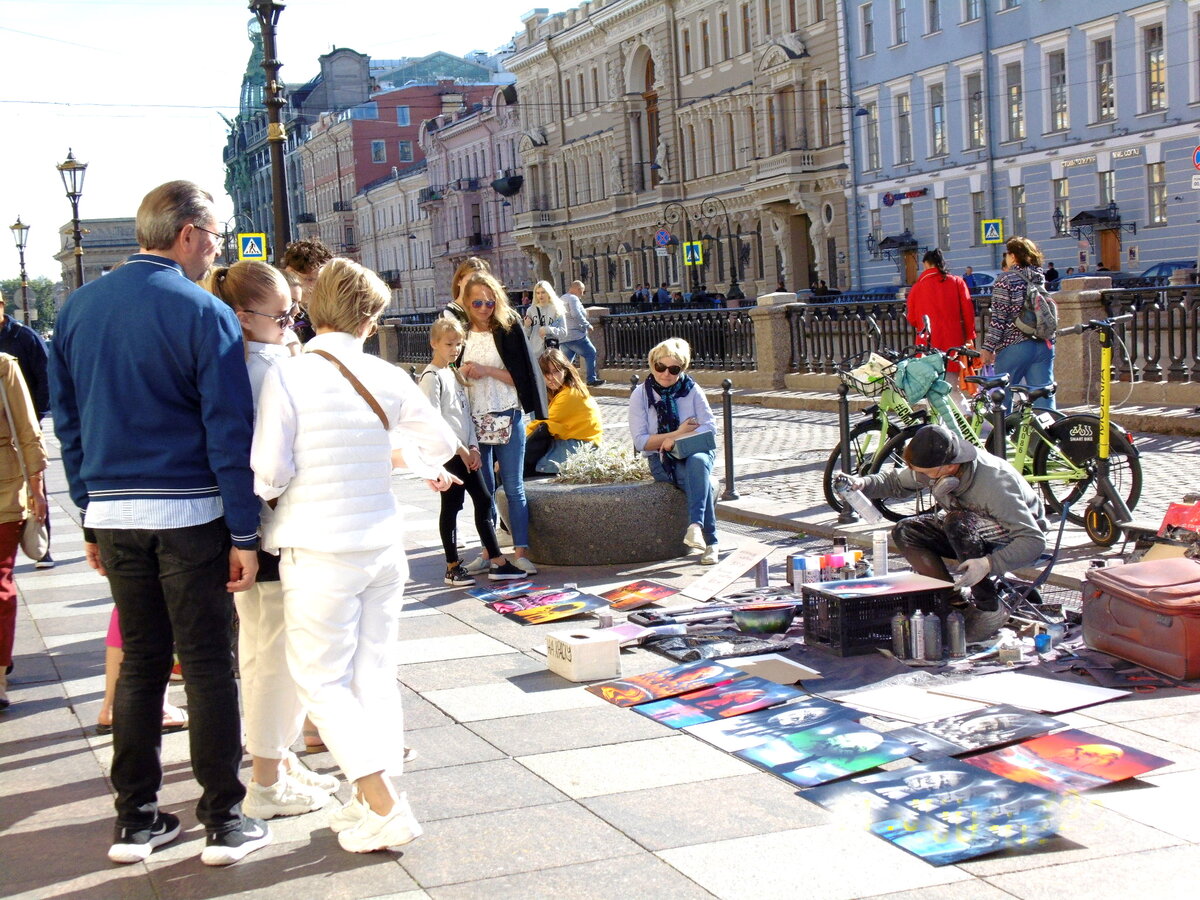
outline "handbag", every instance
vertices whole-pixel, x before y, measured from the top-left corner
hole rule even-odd
[[[20,547],[27,557],[35,561],[42,559],[49,552],[50,546],[48,515],[47,510],[47,521],[40,521],[34,515],[26,515],[20,538]],[[28,496],[32,499],[33,493],[28,471],[22,454],[16,443],[16,431],[9,398],[6,390],[0,388],[0,393],[3,397],[4,406],[10,429],[11,446],[19,463]]]
[[[683,460],[699,452],[711,451],[715,450],[715,434],[709,430],[704,432],[696,432],[677,439],[668,454],[678,460]]]
[[[507,444],[511,438],[513,425],[513,416],[501,413],[490,412],[478,414],[472,414],[472,419],[475,426],[477,437],[479,443],[492,445]]]

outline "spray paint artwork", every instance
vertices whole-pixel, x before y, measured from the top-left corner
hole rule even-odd
[[[975,750],[980,750],[1043,734],[1064,725],[1063,721],[1008,705],[996,705],[977,711],[893,731],[890,736],[917,746],[920,751],[918,758],[926,759],[943,755],[955,755]]]
[[[734,683],[721,685],[670,699],[661,700],[638,706],[634,711],[674,728],[678,728],[736,716],[782,703],[804,696],[800,691],[759,678],[747,677]]]
[[[515,609],[500,609],[501,605],[515,601],[500,601],[489,605],[509,619],[524,624],[542,624],[567,618],[605,606],[605,602],[596,596],[573,591],[559,591],[520,598],[521,603],[532,603],[533,605]]]
[[[841,718],[834,721],[774,737],[761,744],[735,751],[735,755],[792,783],[804,787],[813,786],[876,767],[908,756],[912,749],[909,745],[892,739],[849,718]]]
[[[700,661],[590,686],[586,690],[617,706],[627,707],[703,689],[724,683],[746,678],[746,673],[718,662]]]
[[[968,764],[1015,781],[1031,784],[1058,793],[1087,790],[1131,778],[1170,764],[1173,761],[1079,730],[1070,729],[963,760]]]
[[[619,611],[633,610],[678,593],[678,589],[649,580],[640,580],[600,594],[599,596],[607,601],[612,609]]]
[[[733,752],[765,743],[771,740],[783,737],[800,729],[815,727],[838,719],[852,719],[856,712],[837,703],[814,697],[804,697],[786,704],[726,719],[690,726],[685,731],[727,752]]]
[[[880,837],[936,866],[951,864],[1001,850],[1034,846],[1048,840],[1058,829],[1061,799],[1057,794],[991,774],[949,757],[935,762],[857,778],[847,782],[815,788],[803,796],[831,810],[840,821],[860,825]]]

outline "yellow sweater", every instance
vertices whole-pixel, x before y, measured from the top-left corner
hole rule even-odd
[[[541,421],[546,421],[552,437],[563,440],[576,439],[598,444],[601,438],[602,428],[599,410],[595,401],[586,390],[582,391],[563,386],[550,402],[547,420],[532,420],[527,425],[527,435],[531,434]]]

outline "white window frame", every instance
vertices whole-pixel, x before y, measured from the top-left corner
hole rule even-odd
[[[387,144],[386,140],[371,140],[371,157],[372,163],[387,163]]]
[[[1165,19],[1137,21],[1137,72],[1139,107],[1139,112],[1143,114],[1153,114],[1166,112],[1170,106],[1169,89],[1169,68],[1167,35]],[[1160,44],[1162,77],[1161,105],[1151,107],[1150,84],[1150,70],[1147,64],[1147,55],[1149,51],[1148,32],[1155,27],[1160,31]]]
[[[943,30],[944,22],[944,11],[941,0],[923,0],[922,4],[924,8],[925,30],[925,35],[930,35],[939,33]],[[936,12],[936,22],[934,19],[933,12]]]
[[[962,7],[962,20],[960,24],[966,24],[970,22],[974,22],[981,18],[984,4],[987,0],[963,0]],[[972,14],[972,7],[974,7],[974,14]]]
[[[959,61],[958,67],[961,103],[962,150],[973,151],[983,149],[987,144],[988,139],[987,126],[987,98],[982,95],[983,85],[982,56],[978,54],[970,58]],[[979,81],[980,100],[979,101],[981,141],[978,147],[972,145],[972,92],[969,87],[972,76],[978,77]]]
[[[875,54],[875,43],[876,37],[874,33],[875,27],[873,2],[864,2],[859,5],[859,24],[860,56],[865,57]]]
[[[1040,38],[1035,41],[1039,51],[1039,58],[1042,105],[1042,134],[1049,134],[1069,131],[1071,124],[1071,82],[1070,59],[1068,48],[1068,31],[1064,30]],[[1050,55],[1058,52],[1063,53],[1063,73],[1065,96],[1065,125],[1060,128],[1054,128],[1054,109],[1050,65]],[[1026,105],[1026,133],[1029,134],[1028,107]]]
[[[1109,16],[1097,21],[1080,27],[1086,41],[1086,64],[1085,79],[1087,86],[1087,114],[1086,121],[1088,126],[1107,125],[1117,120],[1120,114],[1120,98],[1116,86],[1116,16]],[[1112,47],[1113,97],[1113,113],[1111,118],[1099,119],[1099,94],[1096,73],[1097,60],[1096,53],[1096,42],[1107,39]]]
[[[928,132],[929,144],[927,156],[931,158],[940,158],[949,154],[949,140],[945,81],[940,81],[926,82],[925,90],[926,94],[926,106],[928,113]],[[941,95],[940,110],[940,126],[941,136],[940,147],[938,147],[936,122],[934,116],[935,112],[934,93],[935,89],[939,90]]]
[[[893,41],[892,46],[898,46],[907,43],[907,0],[892,0],[891,6],[892,10]]]
[[[895,160],[897,165],[910,165],[914,160],[912,121],[912,91],[907,89],[901,92],[893,94],[892,101],[896,121],[895,134]],[[905,155],[904,144],[907,143],[907,155]],[[902,101],[905,108],[902,112]]]
[[[396,112],[397,124],[400,126],[409,126],[411,123],[411,118],[410,107],[407,105],[400,105],[395,108]]]

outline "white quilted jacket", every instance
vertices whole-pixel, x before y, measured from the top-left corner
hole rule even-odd
[[[269,551],[290,547],[332,552],[371,550],[389,546],[401,539],[401,524],[391,490],[391,449],[402,450],[408,468],[421,477],[434,477],[458,446],[453,433],[406,373],[379,358],[363,354],[361,341],[345,333],[320,334],[308,343],[302,355],[279,362],[266,376],[259,401],[251,462],[255,475],[255,491],[265,500],[278,499],[278,506],[265,523],[262,544]],[[309,351],[321,348],[338,359],[358,377],[386,413],[391,429],[386,433],[377,415],[331,362]]]

